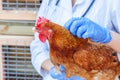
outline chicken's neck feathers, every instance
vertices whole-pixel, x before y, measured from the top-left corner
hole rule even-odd
[[[59,25],[51,22],[49,22],[45,25],[47,26],[53,30],[53,34],[51,38],[48,39],[51,47],[52,46],[53,46],[57,48],[62,48],[62,50],[67,49],[72,49],[73,50],[77,48],[75,47],[79,47],[84,45],[87,44],[87,39],[77,38],[77,37],[72,35],[69,31],[62,26]]]

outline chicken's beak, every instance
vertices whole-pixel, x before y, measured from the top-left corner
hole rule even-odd
[[[36,28],[34,26],[32,29],[33,32],[37,32]]]
[[[32,28],[33,32],[39,32],[37,33],[43,32],[41,30],[37,29],[34,27]]]

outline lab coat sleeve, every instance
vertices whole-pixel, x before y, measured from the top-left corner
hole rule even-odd
[[[49,59],[49,49],[48,40],[46,43],[42,43],[38,38],[38,33],[35,33],[34,36],[35,38],[32,42],[30,46],[31,56],[32,65],[33,65],[37,72],[42,76],[46,76],[48,74],[44,69],[43,70],[41,66],[43,62],[47,59]]]
[[[111,20],[116,31],[120,34],[120,0],[113,1],[113,0],[111,1],[111,5],[112,5],[110,9],[111,9]]]

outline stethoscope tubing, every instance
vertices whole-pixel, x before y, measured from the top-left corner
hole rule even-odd
[[[81,17],[84,17],[88,12],[92,6],[95,1],[96,0],[93,0],[85,12]]]
[[[61,0],[57,0],[55,4],[57,6],[60,1]],[[49,6],[52,0],[49,0],[48,4]]]

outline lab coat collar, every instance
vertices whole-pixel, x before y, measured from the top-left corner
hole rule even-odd
[[[60,2],[61,6],[65,8],[66,9],[72,9],[72,0],[60,0]],[[76,0],[75,5],[81,4],[85,2],[85,0]]]
[[[79,17],[84,15],[85,11],[86,12],[93,0],[76,0],[76,2],[74,6],[72,8],[72,1],[70,0],[59,0],[59,2],[57,5],[54,5],[54,8],[55,6],[58,7],[56,6],[61,7],[67,11],[71,12],[70,13],[70,14],[74,14],[75,11],[76,13],[76,9],[81,9],[79,11],[79,15],[75,15],[78,16],[79,16]],[[53,4],[55,4],[58,0],[48,0],[48,5],[52,3]],[[52,10],[54,11],[55,8]]]
[[[73,6],[72,10],[73,10],[73,13],[76,12],[76,10],[79,11],[79,17],[81,17],[81,16],[85,16],[87,12],[88,13],[89,10],[92,6],[91,6],[91,3],[93,5],[92,3],[94,2],[94,0],[77,0],[74,6]],[[78,13],[78,12],[77,12]],[[78,16],[78,15],[77,16]]]
[[[75,9],[76,11],[76,7],[80,6],[79,7],[79,9],[81,9],[80,15],[82,15],[86,12],[93,0],[76,0],[76,1],[73,7],[72,6],[72,1],[70,0],[60,0],[59,4],[58,2],[58,7],[60,5],[61,6],[65,9],[71,12],[72,14]]]

